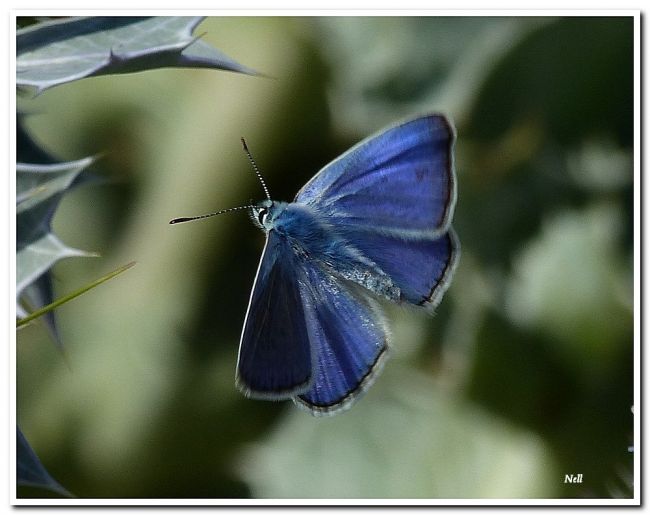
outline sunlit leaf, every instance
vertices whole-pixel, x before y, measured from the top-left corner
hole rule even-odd
[[[514,263],[514,274],[507,288],[506,314],[516,325],[537,330],[551,337],[561,355],[570,356],[581,363],[606,366],[629,330],[632,318],[632,308],[630,304],[632,283],[627,282],[628,273],[622,257],[617,252],[623,222],[620,210],[612,205],[604,204],[591,207],[583,212],[563,212],[547,220],[540,235],[520,252]]]
[[[429,377],[422,376],[405,367],[394,366],[387,369],[370,392],[347,413],[325,419],[315,418],[290,406],[286,417],[266,439],[250,448],[243,458],[240,470],[256,497],[265,498],[455,498],[532,497],[548,495],[554,468],[543,443],[532,434],[520,431],[478,409],[444,397]]]

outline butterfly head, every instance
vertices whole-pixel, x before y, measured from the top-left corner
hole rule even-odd
[[[275,225],[276,220],[280,213],[283,211],[287,204],[284,202],[273,201],[268,199],[264,199],[251,207],[251,217],[256,226],[267,232],[272,229]]]

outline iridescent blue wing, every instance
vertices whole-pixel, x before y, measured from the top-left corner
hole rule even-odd
[[[460,247],[457,239],[450,227],[456,196],[456,185],[453,161],[454,129],[443,115],[429,115],[400,124],[361,142],[320,171],[297,195],[296,202],[308,204],[353,247],[385,273],[400,290],[400,301],[431,307],[438,303],[449,284],[459,256]]]
[[[430,308],[435,308],[450,284],[459,258],[460,246],[456,235],[452,228],[437,238],[403,238],[363,229],[357,229],[353,226],[342,225],[337,229],[353,247],[375,263],[379,269],[388,276],[401,293],[398,300]]]
[[[301,288],[306,310],[307,323],[315,359],[314,379],[310,389],[293,399],[299,406],[307,408],[315,415],[333,414],[349,407],[373,382],[387,354],[388,346],[385,325],[379,308],[357,285],[338,279],[310,263],[305,263],[305,271],[309,280]]]
[[[330,218],[334,225],[344,224],[403,237],[438,236],[446,231],[453,213],[456,195],[456,187],[453,162],[454,129],[445,116],[433,114],[408,121],[362,141],[317,173],[297,194],[295,202],[311,205]]]
[[[313,360],[310,345],[304,305],[299,286],[305,279],[303,269],[295,253],[285,238],[274,231],[269,231],[250,299],[240,343],[236,380],[236,384],[243,393],[250,397],[268,399],[286,399],[308,390],[312,381]]]

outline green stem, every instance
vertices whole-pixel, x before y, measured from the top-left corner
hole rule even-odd
[[[52,310],[69,301],[95,287],[109,280],[125,271],[135,265],[135,261],[129,263],[75,291],[58,299],[51,303],[33,312],[26,317],[22,319],[17,320],[16,327],[18,328],[27,324],[33,320]]]

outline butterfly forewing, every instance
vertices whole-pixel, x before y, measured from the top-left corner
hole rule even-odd
[[[363,141],[324,168],[302,188],[295,198],[296,202],[312,205],[331,218],[332,223],[348,224],[403,236],[438,235],[446,231],[452,214],[456,195],[452,153],[455,136],[452,126],[443,115],[429,115],[400,124]]]
[[[313,364],[305,313],[299,285],[304,278],[297,256],[284,238],[275,231],[269,231],[251,296],[241,339],[237,371],[237,383],[240,389],[250,397],[277,399],[288,398],[305,390],[311,384]]]

